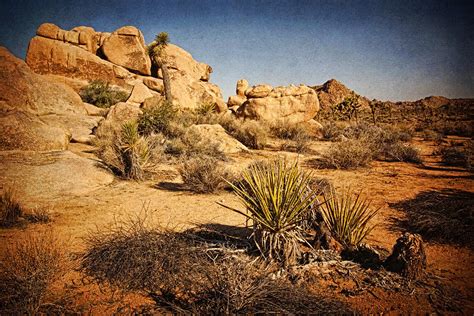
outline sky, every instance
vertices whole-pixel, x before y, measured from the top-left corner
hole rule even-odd
[[[266,83],[274,86],[293,84],[319,85],[333,77],[361,95],[382,100],[414,100],[433,95],[441,95],[452,98],[474,97],[474,1],[388,1],[384,0],[284,1],[226,1],[222,0],[158,1],[134,1],[2,0],[0,4],[0,45],[5,46],[17,56],[24,59],[29,42],[40,23],[51,22],[66,30],[81,25],[92,26],[98,31],[111,32],[124,25],[134,25],[143,32],[146,43],[151,42],[157,33],[164,31],[169,33],[171,41],[190,52],[196,60],[209,64],[214,70],[210,80],[221,87],[225,98],[234,94],[237,80],[244,78],[252,85]]]

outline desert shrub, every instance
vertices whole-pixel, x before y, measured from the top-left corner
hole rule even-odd
[[[180,174],[187,189],[197,193],[211,193],[216,191],[225,187],[226,183],[225,179],[229,177],[229,173],[225,171],[224,167],[217,159],[209,157],[200,157],[194,158],[185,161],[179,169]]]
[[[374,153],[370,145],[362,140],[350,139],[345,141],[334,144],[327,152],[323,153],[322,158],[319,164],[320,166],[325,168],[346,169],[353,169],[361,167],[367,167],[373,159]]]
[[[128,99],[129,95],[127,92],[119,89],[110,87],[109,83],[99,80],[95,80],[88,85],[81,89],[80,93],[79,93],[83,101],[94,105],[103,108],[107,108],[119,102],[124,102]]]
[[[389,206],[406,213],[406,219],[396,221],[397,226],[403,229],[415,233],[420,233],[425,240],[468,246],[474,250],[474,241],[472,237],[474,233],[474,193],[468,191],[449,189],[444,189],[440,190],[431,190],[418,193],[414,198],[405,200]]]
[[[405,144],[398,142],[391,144],[387,144],[384,148],[384,154],[386,159],[390,160],[406,162],[417,163],[421,163],[422,161],[419,149],[416,148],[409,144]]]
[[[324,195],[326,201],[321,206],[320,210],[324,221],[335,238],[344,246],[350,248],[358,247],[372,230],[374,226],[370,225],[370,220],[377,214],[378,209],[372,210],[369,201],[361,196],[361,192],[355,195],[349,190],[341,194],[336,194],[335,190],[332,190],[331,193]]]
[[[202,138],[198,133],[191,130],[187,130],[181,137],[177,138],[170,139],[166,144],[165,153],[185,159],[188,159],[194,157],[208,157],[224,161],[228,159],[225,154],[219,147],[219,144],[216,142],[211,142]]]
[[[322,128],[323,137],[324,139],[333,141],[337,139],[342,135],[343,131],[343,129],[334,122],[330,121],[331,122],[325,123],[323,125],[323,130]]]
[[[429,129],[423,131],[421,136],[422,136],[424,140],[433,141],[438,144],[441,144],[443,140],[444,135],[443,134],[433,130]]]
[[[201,103],[195,110],[195,113],[202,116],[206,116],[216,112],[217,106],[214,102],[203,102],[205,103]]]
[[[24,314],[35,315],[41,312],[41,307],[45,305],[45,298],[49,291],[51,285],[60,278],[65,270],[65,260],[61,245],[55,237],[51,234],[41,233],[43,234],[30,235],[23,239],[17,241],[6,250],[0,263],[0,312],[3,314]]]
[[[23,216],[23,210],[16,198],[14,192],[11,188],[5,188],[2,193],[0,197],[0,227],[9,227],[18,224],[19,219]]]
[[[259,122],[252,120],[245,120],[236,119],[229,115],[222,115],[217,118],[216,123],[221,125],[229,134],[238,140],[243,144],[248,147],[254,149],[263,149],[267,142],[268,134],[268,130],[266,125],[261,122]]]
[[[28,222],[33,223],[47,223],[52,221],[51,215],[48,209],[44,208],[39,208],[37,207],[25,213],[23,216]]]
[[[468,141],[462,146],[454,146],[454,144],[450,144],[449,146],[442,146],[435,152],[441,155],[442,163],[452,166],[458,166],[463,167],[471,171],[474,171],[474,141]]]
[[[141,180],[153,173],[154,165],[163,159],[164,151],[162,143],[163,141],[159,135],[147,136],[139,136],[137,122],[129,122],[124,124],[119,132],[115,132],[100,139],[97,144],[99,148],[97,152],[98,157],[117,175],[127,179]]]
[[[309,151],[311,137],[305,127],[296,124],[292,124],[285,121],[270,125],[270,130],[273,136],[286,140],[282,147],[282,150],[294,150],[295,152],[302,153]]]
[[[316,197],[308,191],[310,175],[298,168],[297,164],[290,165],[282,161],[266,164],[256,164],[251,166],[243,173],[242,180],[236,185],[230,184],[238,198],[246,209],[246,212],[224,206],[243,215],[253,222],[254,231],[253,236],[255,243],[263,257],[269,259],[274,259],[286,265],[294,263],[299,253],[299,243],[304,241],[300,225],[304,218],[305,214],[312,205]]]
[[[470,137],[474,136],[474,130],[473,126],[472,121],[461,121],[445,120],[441,120],[433,124],[429,127],[436,131],[445,135],[453,135],[466,137]]]
[[[155,303],[154,312],[158,314],[169,313],[201,315],[216,314],[234,315],[241,314],[274,313],[279,314],[291,312],[306,314],[318,312],[347,311],[347,308],[339,303],[316,297],[305,288],[301,288],[282,278],[270,278],[270,273],[250,262],[249,258],[229,246],[216,246],[215,241],[208,245],[206,241],[195,232],[186,231],[179,233],[160,228],[148,228],[143,218],[137,218],[126,222],[116,223],[110,228],[92,232],[86,240],[86,249],[80,259],[80,270],[90,279],[99,284],[107,284],[122,290],[145,292]]]
[[[177,115],[177,110],[171,102],[160,100],[158,103],[153,105],[148,108],[144,109],[138,120],[138,130],[141,135],[149,135],[153,133],[162,133],[166,135],[169,133],[171,124]]]

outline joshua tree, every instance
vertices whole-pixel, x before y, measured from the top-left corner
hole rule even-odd
[[[165,32],[161,32],[156,36],[154,41],[148,45],[148,52],[152,60],[162,72],[164,87],[165,97],[168,102],[172,102],[170,79],[168,70],[167,65],[167,58],[165,49],[169,42],[169,35]]]

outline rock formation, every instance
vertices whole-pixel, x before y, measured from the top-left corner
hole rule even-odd
[[[311,87],[317,92],[320,105],[322,109],[329,108],[338,104],[342,102],[347,97],[351,96],[353,91],[349,89],[344,85],[338,81],[334,79],[330,79],[322,85],[316,86]],[[368,106],[369,100],[364,97],[360,97],[359,101],[362,106]]]
[[[284,121],[295,124],[305,122],[312,120],[319,110],[319,103],[315,90],[303,85],[297,86],[292,85],[285,87],[273,87],[269,85],[258,85],[248,88],[248,83],[244,80],[239,80],[236,91],[238,95],[229,97],[228,106],[235,111],[237,116],[239,117],[275,123],[279,121]]]
[[[97,32],[91,27],[76,27],[69,31],[63,30],[54,24],[46,23],[38,27],[37,34],[30,42],[27,53],[26,60],[29,67],[36,73],[46,75],[54,75],[56,81],[62,81],[77,90],[92,80],[102,80],[121,87],[129,92],[135,89],[137,84],[141,96],[163,93],[163,84],[160,73],[153,68],[147,54],[142,32],[133,26],[124,26],[111,33]],[[165,50],[170,71],[173,97],[176,102],[180,107],[193,109],[203,103],[211,102],[217,105],[218,110],[224,111],[228,109],[222,99],[222,95],[219,87],[209,82],[212,69],[209,65],[195,61],[189,53],[177,46],[170,44]],[[131,103],[138,103],[135,94]],[[145,93],[143,87],[151,91]],[[139,97],[138,101],[143,102],[143,98]]]
[[[0,149],[7,150],[17,149],[26,150],[59,150],[66,149],[70,139],[89,135],[94,128],[102,118],[97,116],[89,116],[87,110],[78,94],[69,87],[44,76],[33,73],[24,62],[11,54],[6,48],[0,47],[0,93],[1,97],[0,106],[0,119],[2,127],[2,132],[0,136]]]

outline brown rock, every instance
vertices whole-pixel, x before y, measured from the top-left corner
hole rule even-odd
[[[224,153],[236,153],[249,150],[245,145],[244,145],[229,135],[221,125],[217,124],[202,124],[198,125],[193,125],[188,129],[192,133],[196,133],[201,140],[202,141],[210,143],[216,143],[220,151]]]
[[[161,93],[162,91],[163,93],[164,86],[163,81],[156,78],[150,77],[146,77],[148,78],[143,78],[143,83],[150,89]]]
[[[100,136],[105,135],[109,135],[115,131],[119,131],[122,127],[123,124],[132,121],[137,120],[139,116],[142,112],[138,106],[129,103],[121,102],[112,106],[107,114],[106,119],[101,121],[97,129],[96,135],[100,137]]]
[[[319,104],[318,99],[314,91],[310,91],[309,93],[296,96],[285,96],[278,98],[273,97],[253,98],[246,101],[239,109],[237,115],[240,117],[266,121],[275,123],[285,121],[291,124],[295,124],[312,120],[319,110]]]
[[[169,70],[172,75],[176,73],[179,75],[186,75],[194,80],[210,81],[209,80],[212,69],[209,65],[202,63],[198,62],[193,59],[192,55],[183,49],[173,44],[168,44],[165,50],[166,57]]]
[[[143,103],[147,98],[153,97],[153,95],[144,83],[140,81],[138,81],[134,86],[130,95],[127,101],[129,103],[139,105]]]
[[[37,35],[40,36],[52,39],[57,39],[57,38],[60,28],[54,24],[50,23],[42,23],[38,28],[36,32]]]
[[[416,234],[406,233],[397,239],[396,243],[393,248],[392,254],[387,258],[384,264],[387,269],[400,274],[410,279],[418,279],[423,275],[427,265],[423,241],[420,235]]]
[[[233,96],[230,96],[227,103],[228,107],[241,106],[247,99],[245,96],[237,95]]]
[[[328,81],[321,86],[311,87],[317,92],[320,103],[321,108],[329,108],[338,104],[342,102],[346,98],[352,95],[353,91],[349,89],[344,85],[335,79],[328,80]],[[368,106],[369,100],[364,97],[360,97],[359,100],[362,106]]]
[[[269,85],[263,84],[265,85],[258,85],[246,90],[245,93],[246,97],[249,98],[262,98],[267,97],[272,90],[272,87]]]
[[[104,40],[102,47],[102,51],[107,59],[108,60],[113,63],[135,72],[145,75],[151,75],[151,62],[146,50],[144,39],[142,33],[136,28],[132,26],[126,26],[121,28],[120,28],[111,34],[108,38]]]
[[[106,61],[82,48],[55,40],[42,37],[34,37],[30,42],[27,53],[26,62],[33,71],[39,74],[54,74],[77,79],[81,79],[90,81],[95,80],[101,80],[108,81],[115,84],[124,85],[123,77],[135,77],[125,69]],[[122,71],[119,78],[118,74],[118,70]]]
[[[245,97],[245,91],[249,88],[249,84],[247,80],[243,79],[241,79],[237,81],[236,92],[237,96],[240,96]]]

